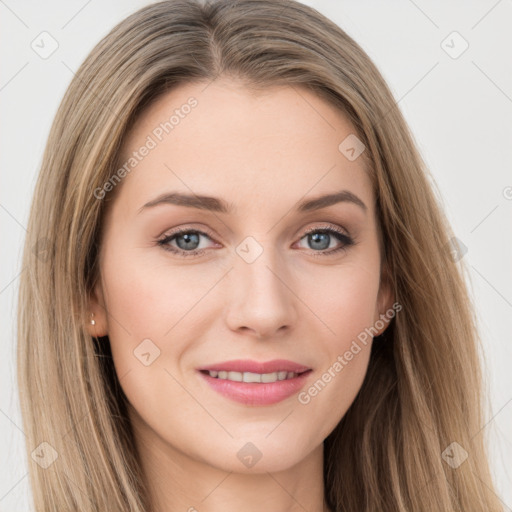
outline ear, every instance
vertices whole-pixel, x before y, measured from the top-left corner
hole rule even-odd
[[[99,277],[94,286],[89,301],[89,309],[86,321],[86,327],[89,334],[93,337],[100,337],[108,334],[108,330],[107,311],[104,299],[103,286],[101,281],[101,277]],[[91,320],[94,320],[95,324],[91,324]]]
[[[374,324],[379,330],[375,336],[381,335],[388,327],[389,323],[396,313],[393,307],[395,297],[390,273],[387,265],[383,265],[382,271],[374,318]]]

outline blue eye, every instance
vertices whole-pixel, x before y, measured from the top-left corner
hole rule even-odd
[[[354,240],[340,229],[328,227],[309,229],[300,241],[306,238],[312,249],[311,254],[315,256],[328,256],[342,251],[355,244]],[[181,257],[198,256],[205,252],[205,247],[199,248],[201,237],[212,239],[209,234],[198,230],[186,229],[182,229],[169,234],[156,243],[164,249]],[[336,239],[340,244],[338,247],[330,248],[331,242]]]
[[[310,243],[313,248],[318,250],[313,251],[313,256],[327,256],[346,249],[355,243],[352,238],[340,230],[330,227],[324,228],[314,228],[306,232],[306,235],[301,238],[301,240],[306,239],[308,243]],[[334,239],[341,243],[341,245],[337,247],[329,249],[330,244]]]
[[[200,244],[200,237],[203,236],[207,238],[211,238],[208,234],[197,230],[183,229],[170,234],[157,242],[164,249],[184,257],[197,255],[202,253],[204,249],[198,249],[198,245]],[[170,245],[174,240],[177,245],[177,247]]]

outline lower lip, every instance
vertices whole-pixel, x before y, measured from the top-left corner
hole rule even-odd
[[[209,385],[217,392],[237,402],[249,405],[263,406],[277,403],[297,393],[304,385],[305,381],[311,372],[310,369],[294,378],[270,383],[251,383],[239,382],[223,379],[213,378],[208,373],[199,372]]]

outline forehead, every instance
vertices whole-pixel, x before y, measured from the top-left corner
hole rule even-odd
[[[371,184],[365,168],[364,156],[351,161],[340,149],[340,143],[356,134],[353,126],[342,112],[308,90],[297,86],[279,86],[258,91],[250,90],[238,83],[226,79],[210,82],[183,84],[164,94],[142,113],[125,140],[120,157],[120,165],[130,169],[122,183],[120,198],[131,212],[163,192],[179,190],[184,192],[224,197],[235,205],[258,208],[263,203],[268,204],[274,199],[283,204],[294,203],[304,197],[347,188],[358,195],[370,206],[372,202]]]

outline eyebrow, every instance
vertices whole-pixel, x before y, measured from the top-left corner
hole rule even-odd
[[[145,209],[154,207],[163,204],[171,204],[227,214],[233,212],[234,208],[233,204],[218,198],[208,196],[175,192],[170,192],[162,194],[154,199],[145,204],[139,209],[138,213],[140,213]],[[324,195],[311,199],[301,201],[294,209],[299,213],[319,210],[341,202],[346,202],[354,204],[358,206],[366,213],[368,208],[365,204],[358,196],[347,190],[343,190],[338,192]]]

